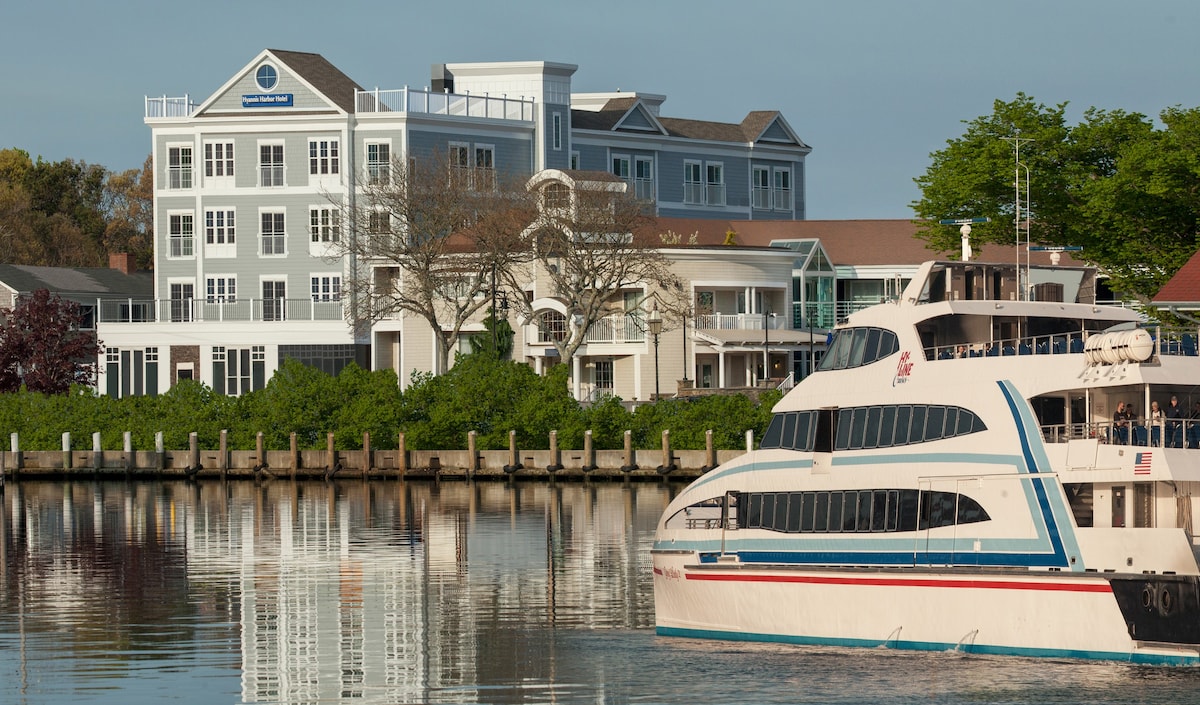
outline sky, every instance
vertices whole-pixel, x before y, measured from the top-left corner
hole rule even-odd
[[[150,150],[150,131],[143,121],[145,96],[190,96],[201,102],[265,48],[319,53],[365,88],[426,87],[433,63],[541,60],[576,64],[574,92],[638,91],[666,95],[662,116],[739,123],[750,110],[777,110],[812,151],[807,161],[808,219],[911,218],[911,204],[920,194],[913,181],[929,167],[931,154],[965,131],[964,121],[991,114],[994,103],[1023,93],[1048,106],[1066,103],[1068,123],[1077,124],[1088,106],[1157,116],[1164,108],[1200,106],[1200,3],[1193,0],[820,0],[606,0],[600,3],[559,0],[316,1],[212,0],[184,3],[167,0],[15,0],[4,9],[0,46],[0,149],[15,147],[52,162],[71,158],[117,171],[140,167]]]

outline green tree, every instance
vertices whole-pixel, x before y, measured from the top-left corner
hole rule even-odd
[[[946,148],[932,154],[927,172],[916,180],[923,197],[911,205],[916,216],[924,221],[920,234],[935,251],[958,252],[958,228],[938,224],[938,220],[986,216],[992,221],[972,228],[972,244],[976,249],[986,242],[1016,246],[1016,181],[1029,177],[1028,188],[1020,193],[1023,211],[1029,214],[1030,239],[1035,243],[1083,246],[1082,257],[1100,267],[1110,278],[1110,285],[1118,292],[1150,298],[1194,251],[1200,203],[1195,196],[1200,179],[1200,118],[1195,110],[1169,109],[1160,115],[1165,129],[1159,130],[1142,114],[1088,109],[1081,124],[1068,126],[1064,116],[1066,103],[1050,108],[1021,93],[1012,102],[995,101],[992,114],[967,122],[965,135],[948,141]],[[1020,165],[1015,160],[1014,139],[1019,140]]]

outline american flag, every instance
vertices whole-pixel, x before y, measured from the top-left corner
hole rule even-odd
[[[1135,457],[1134,473],[1139,475],[1150,474],[1151,470],[1151,462],[1152,452],[1138,452]]]

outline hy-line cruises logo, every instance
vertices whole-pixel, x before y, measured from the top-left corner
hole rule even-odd
[[[907,382],[911,375],[913,364],[911,360],[911,353],[908,351],[904,351],[901,356],[897,366],[896,373],[893,380],[893,386]]]

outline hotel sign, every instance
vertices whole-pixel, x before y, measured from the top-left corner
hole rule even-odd
[[[242,104],[244,108],[255,107],[293,107],[293,94],[289,93],[282,93],[280,94],[254,94],[242,95]]]

